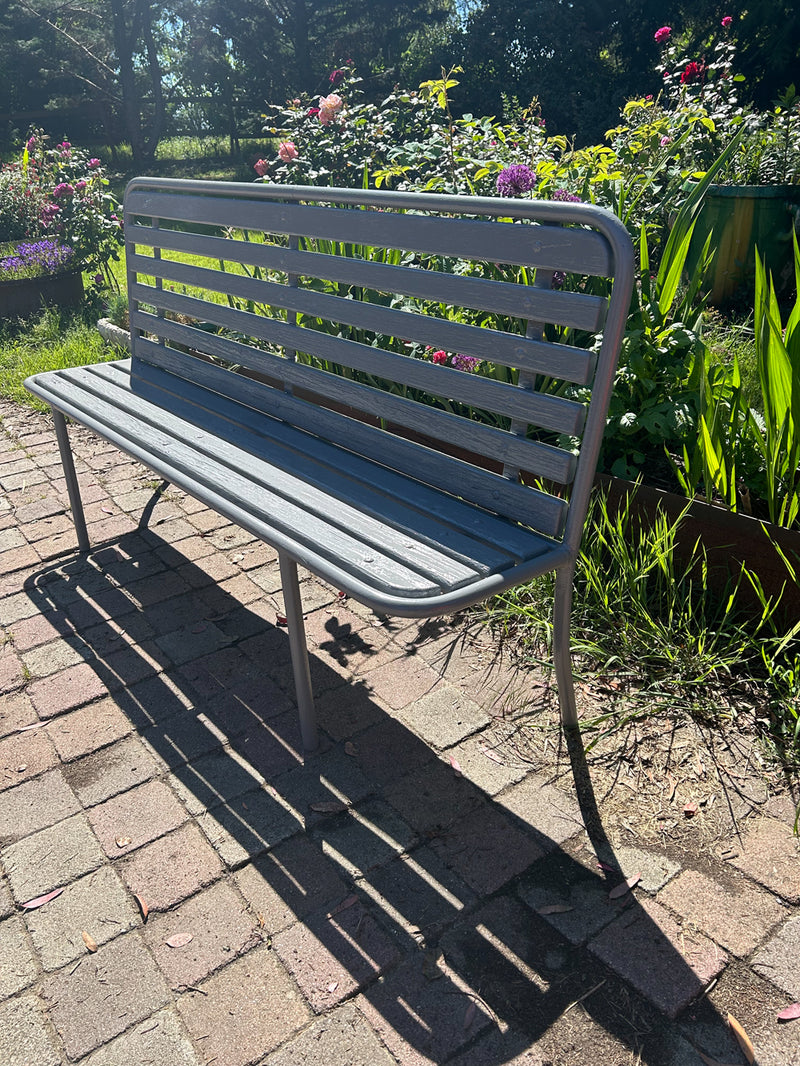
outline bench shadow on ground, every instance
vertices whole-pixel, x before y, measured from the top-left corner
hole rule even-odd
[[[246,608],[153,531],[142,529],[82,556],[71,555],[46,566],[25,585],[30,598],[92,668],[161,764],[162,772],[218,851],[263,924],[261,932],[291,971],[316,1013],[324,1012],[362,989],[359,1005],[391,1050],[410,1046],[433,1062],[454,1061],[460,1066],[495,1066],[533,1048],[521,1062],[605,1064],[639,1061],[666,1066],[699,1061],[688,1039],[728,1062],[740,1061],[726,1026],[706,999],[691,1009],[692,1022],[670,1020],[602,961],[603,952],[619,953],[618,938],[627,936],[641,988],[684,989],[698,980],[637,899],[609,900],[609,889],[622,880],[597,809],[580,739],[569,744],[578,797],[595,855],[603,855],[607,871],[580,859],[477,787],[373,699],[362,664],[376,651],[367,622],[359,632],[337,622],[337,602],[319,615],[311,661],[322,736],[320,751],[302,758],[287,634],[252,603]],[[192,590],[146,606],[126,591],[147,576],[168,582],[177,570]]]

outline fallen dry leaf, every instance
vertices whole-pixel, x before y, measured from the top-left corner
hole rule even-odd
[[[751,1041],[744,1029],[735,1017],[728,1013],[727,1018],[727,1022],[734,1034],[748,1062],[751,1066],[755,1061],[755,1052]]]
[[[170,948],[179,948],[188,945],[193,939],[193,934],[186,932],[178,933],[166,939],[165,942]]]
[[[683,812],[686,818],[692,818],[697,813],[698,809],[698,804],[695,802],[687,802],[683,808]]]
[[[107,507],[103,506],[100,510],[107,514],[111,515],[115,514],[113,510]]]
[[[327,992],[330,993],[334,992],[338,986],[338,981],[332,981],[327,987]]]
[[[471,1000],[466,1009],[464,1018],[463,1027],[466,1031],[469,1028],[474,1020],[477,1010],[477,1008],[474,1000]]]
[[[64,890],[63,888],[58,888],[44,895],[35,898],[21,905],[23,909],[27,909],[31,910],[42,906],[59,896]]]
[[[89,952],[93,953],[98,950],[98,945],[88,932],[82,930],[81,936]]]
[[[609,899],[616,899],[622,897],[634,887],[641,879],[641,873],[637,873],[618,885],[609,892]]]
[[[134,898],[136,901],[140,911],[143,921],[146,923],[149,912],[149,906],[141,896],[134,894]]]
[[[278,614],[276,617],[276,624],[283,627],[288,626],[288,621],[286,616]]]
[[[668,802],[672,802],[675,796],[677,790],[678,784],[675,778],[671,774],[667,774],[667,778],[670,785],[670,791],[668,797]]]
[[[597,867],[602,870],[606,872],[615,872],[616,868],[602,861],[598,860],[597,863]]]
[[[122,848],[126,847],[132,843],[132,838],[125,836],[120,836],[115,838],[115,842],[118,848]]]
[[[452,755],[449,756],[449,761],[452,768],[456,777],[462,777],[462,771],[459,763],[457,759]]]
[[[791,1005],[778,1013],[777,1018],[780,1021],[788,1021],[800,1018],[800,1001]]]
[[[32,724],[21,727],[17,730],[17,733],[21,733],[40,728],[45,725],[45,722],[41,721]]]
[[[541,915],[547,915],[563,913],[574,911],[575,907],[565,904],[553,904],[549,905],[546,905],[537,909],[536,912]]]
[[[19,773],[24,773],[27,769],[27,764],[23,764],[16,767],[16,772]]]
[[[344,900],[329,912],[325,915],[328,919],[351,907],[358,902],[358,895],[352,894],[344,899]]]
[[[338,813],[347,809],[347,805],[339,801],[322,801],[309,804],[311,810],[320,813]]]
[[[353,757],[357,757],[359,753],[357,746],[353,742],[349,741],[344,744],[344,750],[347,755]]]
[[[501,765],[504,765],[503,760],[494,749],[492,749],[482,744],[479,745],[479,749],[484,756],[493,761]]]

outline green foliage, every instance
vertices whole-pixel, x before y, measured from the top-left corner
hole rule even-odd
[[[682,487],[691,497],[702,484],[706,500],[718,498],[732,511],[752,509],[751,494],[763,500],[770,522],[787,527],[796,526],[800,510],[800,296],[796,300],[784,330],[773,282],[756,254],[755,327],[755,347],[761,406],[760,411],[751,406],[742,384],[738,360],[735,354],[729,366],[722,365],[706,350],[692,377],[701,401],[699,430],[693,450],[684,445],[682,464],[673,464]],[[800,251],[794,237],[796,283],[800,286]]]

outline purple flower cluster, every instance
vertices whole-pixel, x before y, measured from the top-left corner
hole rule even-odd
[[[562,188],[554,190],[551,199],[555,201],[577,203],[581,203],[582,201],[580,197]]]
[[[480,362],[479,358],[467,355],[456,353],[450,358],[450,365],[454,368],[466,372],[474,372]]]
[[[496,184],[498,195],[505,197],[515,197],[531,190],[536,185],[536,178],[534,173],[526,164],[514,164],[505,168],[499,173]]]
[[[16,247],[15,254],[0,260],[0,278],[7,279],[38,277],[64,272],[70,267],[74,252],[72,248],[46,239],[33,243],[21,243]]]

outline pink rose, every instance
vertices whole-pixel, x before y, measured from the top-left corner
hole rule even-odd
[[[671,32],[671,28],[667,26],[663,26],[657,30],[654,36],[656,43],[660,44],[668,39]]]
[[[724,29],[728,29],[732,24],[733,20],[731,16],[725,16],[721,21],[721,25]]]
[[[101,160],[98,158],[91,158],[88,162],[88,168],[95,169],[101,165]]]
[[[294,143],[290,141],[285,141],[280,144],[278,151],[278,154],[281,160],[285,162],[289,162],[297,158],[299,153]]]
[[[76,182],[75,188],[79,191],[83,191],[87,186],[87,181],[81,179]]]
[[[447,354],[445,350],[439,350],[434,352],[431,357],[434,364],[442,365],[447,363]]]
[[[269,168],[269,162],[263,159],[258,159],[254,165],[254,169],[259,176],[264,176]]]
[[[326,125],[334,119],[336,115],[343,107],[343,99],[337,94],[333,93],[326,97],[320,97],[320,102],[319,117],[321,124]]]

